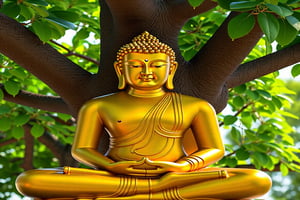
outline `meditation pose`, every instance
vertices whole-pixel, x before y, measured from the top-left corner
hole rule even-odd
[[[206,199],[242,199],[260,196],[267,192],[271,186],[271,180],[265,173],[252,169],[217,168],[207,167],[223,157],[224,150],[214,110],[205,100],[172,92],[165,92],[164,85],[170,90],[174,88],[172,82],[177,66],[173,50],[148,32],[144,33],[134,38],[132,42],[121,47],[117,55],[117,59],[114,65],[119,81],[119,89],[127,89],[118,93],[102,96],[88,101],[82,108],[79,114],[76,134],[71,154],[80,162],[94,168],[90,169],[66,167],[62,169],[49,169],[33,170],[25,172],[18,177],[16,184],[19,191],[24,195],[41,199],[131,199],[146,200],[150,199],[163,200]],[[109,149],[105,155],[97,151],[104,128],[109,133],[110,141]],[[183,140],[188,132],[192,133],[196,146],[193,152],[187,151],[190,140]]]

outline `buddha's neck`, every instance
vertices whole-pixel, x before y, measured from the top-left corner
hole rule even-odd
[[[165,93],[165,91],[161,88],[153,90],[141,90],[133,88],[130,87],[128,91],[128,94],[132,96],[137,97],[150,98],[163,96]]]

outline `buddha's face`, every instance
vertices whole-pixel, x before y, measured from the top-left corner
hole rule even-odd
[[[157,89],[161,87],[165,84],[172,69],[170,69],[170,59],[168,55],[164,53],[148,53],[150,54],[142,53],[129,53],[124,56],[123,70],[122,68],[125,81],[128,85],[136,89],[142,89],[146,90],[153,89]]]

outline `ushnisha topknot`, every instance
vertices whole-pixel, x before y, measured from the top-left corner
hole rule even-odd
[[[159,39],[149,33],[149,32],[146,31],[141,34],[133,38],[131,43],[126,44],[121,47],[117,53],[117,64],[120,68],[122,65],[123,59],[126,54],[131,53],[163,53],[167,54],[170,58],[171,67],[176,64],[175,63],[175,53],[172,49],[172,48],[165,44],[160,42]]]

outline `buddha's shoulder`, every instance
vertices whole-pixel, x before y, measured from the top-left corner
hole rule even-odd
[[[183,107],[186,107],[190,109],[203,110],[214,110],[210,103],[207,101],[203,99],[191,96],[180,94],[181,100]]]
[[[87,101],[83,106],[84,107],[90,107],[92,106],[97,107],[108,104],[110,102],[111,102],[119,97],[119,93],[110,93],[112,94],[108,94],[101,96],[99,96]]]

